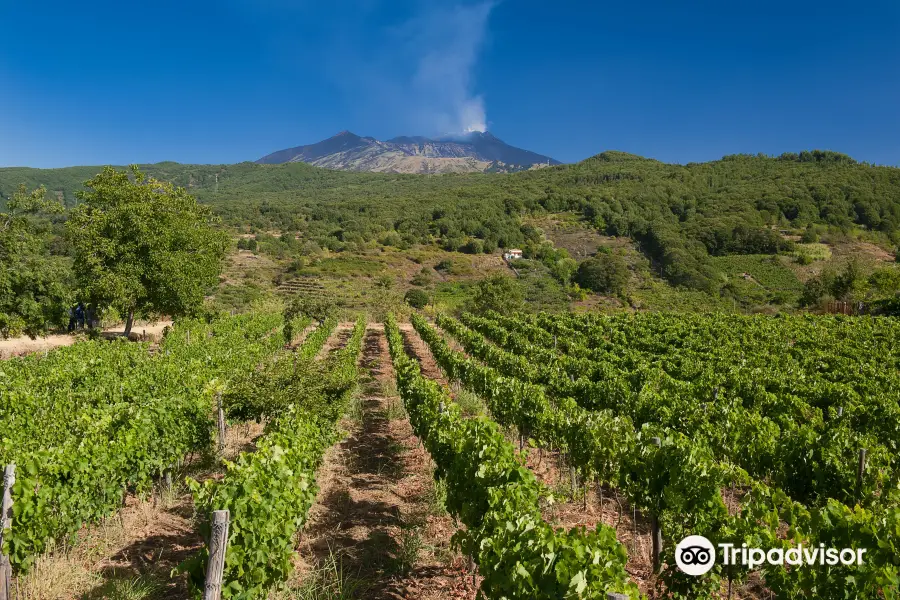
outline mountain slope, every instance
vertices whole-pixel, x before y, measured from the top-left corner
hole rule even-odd
[[[662,278],[679,286],[717,293],[728,279],[719,258],[734,255],[771,256],[788,250],[784,229],[794,238],[809,229],[813,239],[828,228],[842,237],[858,235],[883,247],[889,260],[900,244],[900,169],[862,164],[834,152],[787,153],[778,157],[735,155],[706,163],[670,164],[610,150],[578,163],[511,174],[472,174],[444,177],[328,170],[300,162],[280,164],[192,165],[165,163],[143,166],[145,172],[185,187],[201,201],[209,204],[232,226],[299,233],[306,244],[331,250],[368,248],[374,242],[405,248],[415,244],[439,244],[443,249],[491,253],[499,247],[522,247],[539,242],[539,231],[522,223],[522,216],[574,212],[605,235],[632,239]],[[0,167],[0,197],[9,197],[19,183],[47,185],[48,191],[71,206],[83,181],[100,166],[49,170]]]
[[[365,148],[375,142],[374,138],[363,138],[347,131],[343,131],[336,135],[318,143],[281,150],[268,155],[256,161],[260,164],[279,164],[289,162],[313,162],[327,156]]]
[[[511,146],[489,133],[476,132],[433,139],[417,136],[413,137],[403,136],[381,142],[371,137],[360,137],[346,130],[334,136],[314,144],[277,151],[256,161],[261,164],[280,164],[290,162],[304,162],[317,166],[340,170],[399,173],[420,173],[513,172],[542,166],[562,164],[552,158]]]

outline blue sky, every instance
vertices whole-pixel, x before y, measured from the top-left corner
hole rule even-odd
[[[648,0],[636,2],[397,0],[234,0],[140,3],[0,0],[0,166],[55,166],[162,161],[225,163],[253,160],[277,149],[319,141],[344,129],[385,139],[397,135],[431,134],[484,126],[506,142],[571,163],[607,149],[623,150],[671,162],[714,160],[726,154],[832,149],[878,164],[900,165],[900,4],[894,0],[849,3],[828,1],[678,2]]]

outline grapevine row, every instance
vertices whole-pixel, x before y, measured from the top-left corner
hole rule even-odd
[[[9,554],[14,568],[27,571],[36,557],[55,541],[64,542],[85,523],[93,522],[119,509],[126,489],[148,490],[155,478],[190,452],[209,446],[212,429],[212,397],[230,378],[252,369],[281,345],[278,336],[269,335],[278,322],[278,315],[263,314],[218,320],[211,325],[196,320],[179,323],[153,359],[142,346],[143,357],[122,342],[103,345],[91,342],[74,346],[62,354],[70,360],[84,353],[93,359],[68,369],[67,374],[83,369],[81,378],[74,376],[69,394],[55,373],[59,356],[26,360],[16,384],[4,389],[2,405],[19,400],[38,414],[53,415],[55,420],[33,422],[25,431],[3,428],[3,461],[17,463],[17,478],[11,492],[15,501],[12,527],[3,538],[3,552]],[[54,443],[36,450],[22,441],[28,434]],[[4,365],[5,372],[16,372],[18,364]],[[40,427],[49,430],[45,437],[39,431]],[[70,434],[62,432],[71,423]],[[70,410],[65,416],[59,411]]]
[[[464,419],[450,397],[437,383],[422,377],[418,363],[405,354],[401,336],[394,320],[390,317],[385,325],[399,389],[414,430],[437,465],[435,476],[447,482],[447,510],[467,527],[454,536],[457,543],[472,556],[483,577],[481,592],[485,598],[519,600],[577,598],[605,598],[607,592],[618,591],[636,599],[638,589],[628,581],[624,568],[628,556],[611,528],[600,525],[592,532],[577,528],[567,531],[555,530],[542,519],[539,504],[539,486],[534,476],[518,459],[514,449],[494,422],[481,418]]]
[[[337,320],[333,317],[329,317],[321,323],[319,327],[308,335],[297,352],[300,358],[305,359],[310,359],[315,357],[319,352],[333,332],[337,324]]]
[[[661,517],[665,539],[678,540],[689,532],[704,535],[713,541],[739,544],[753,540],[758,547],[783,547],[790,541],[826,541],[851,531],[846,547],[895,548],[900,538],[898,530],[877,530],[875,523],[900,522],[900,513],[895,509],[880,511],[852,510],[831,499],[818,510],[808,510],[779,491],[749,479],[744,472],[725,463],[717,463],[706,450],[681,435],[646,424],[640,432],[634,432],[628,419],[617,418],[607,411],[586,411],[568,398],[547,398],[542,387],[505,376],[449,348],[444,339],[420,317],[413,315],[413,323],[448,376],[483,397],[499,423],[517,427],[539,442],[567,450],[570,462],[587,478],[605,481],[621,490],[632,504]],[[890,589],[893,555],[888,551],[872,557],[874,563],[849,572],[833,569],[815,571],[813,578],[807,573],[773,573],[766,581],[781,597],[790,598],[799,590],[825,583],[863,590]],[[730,482],[749,489],[740,514],[728,515],[719,490]],[[664,572],[669,590],[683,587],[691,597],[703,597],[698,580],[686,579],[677,571]],[[779,537],[779,528],[783,521],[793,524],[788,541]],[[725,572],[717,565],[715,574],[737,579],[746,574]],[[661,448],[646,443],[649,435],[663,437]],[[669,565],[673,564],[670,543],[663,555]],[[717,578],[703,580],[708,584]]]
[[[333,333],[337,325],[337,319],[329,318],[320,323],[316,329],[309,333],[295,352],[279,354],[274,361],[281,369],[274,369],[274,365],[264,370],[254,370],[246,373],[232,382],[224,397],[223,402],[228,418],[243,422],[251,420],[260,421],[264,418],[276,417],[284,407],[284,403],[274,402],[273,398],[283,398],[282,390],[285,378],[290,378],[302,371],[298,364],[310,361],[316,357]],[[307,320],[300,317],[301,321],[292,324],[288,329],[301,332]]]
[[[757,406],[719,397],[720,387],[702,377],[692,382],[677,381],[661,370],[648,367],[628,372],[610,370],[593,382],[589,378],[600,371],[598,363],[562,355],[530,342],[514,331],[509,318],[502,321],[512,329],[506,329],[490,319],[465,315],[465,323],[498,345],[490,344],[454,319],[444,316],[439,317],[439,324],[466,345],[467,351],[493,365],[504,374],[546,385],[552,396],[573,396],[583,407],[608,408],[629,416],[635,423],[655,423],[686,434],[708,446],[716,456],[735,462],[759,479],[770,479],[800,501],[820,503],[830,496],[848,504],[861,499],[869,503],[879,500],[882,489],[890,488],[897,475],[897,456],[874,435],[858,433],[849,418],[821,421],[795,405],[795,412],[786,410],[789,402],[778,403],[773,396],[766,404],[780,407],[781,415],[774,420]],[[857,484],[856,456],[861,447],[868,450],[868,466],[861,490]],[[882,426],[890,422],[882,412]],[[535,364],[547,365],[545,369],[536,369]]]
[[[625,372],[650,363],[680,381],[710,380],[722,397],[752,403],[782,426],[797,418],[816,424],[837,418],[839,412],[856,432],[872,432],[895,457],[900,449],[900,354],[896,340],[900,335],[900,327],[890,318],[848,320],[841,317],[793,317],[695,316],[651,315],[606,317],[541,315],[533,319],[539,327],[522,320],[490,315],[506,329],[524,334],[537,344],[550,348],[550,337],[567,342],[559,347],[570,356],[616,365]]]
[[[298,370],[288,361],[280,361],[263,371],[263,376],[275,384],[256,392],[269,394],[265,399],[279,408],[253,452],[242,452],[235,462],[226,462],[226,474],[221,480],[209,480],[202,484],[189,479],[196,509],[207,516],[216,510],[230,510],[231,523],[225,560],[223,598],[248,599],[263,597],[272,586],[284,582],[291,573],[296,534],[305,523],[317,493],[316,475],[325,451],[339,438],[335,422],[343,413],[355,387],[358,359],[366,326],[364,318],[356,322],[349,344],[334,353],[321,365],[306,364]],[[209,556],[206,548],[184,566],[196,587],[202,586]],[[319,331],[333,331],[334,323],[324,322],[307,341],[312,346],[321,346]],[[207,538],[210,533],[209,523],[204,523],[202,533]]]

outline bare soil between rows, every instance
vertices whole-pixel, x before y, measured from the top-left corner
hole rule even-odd
[[[329,450],[319,474],[320,492],[301,537],[296,580],[300,581],[331,560],[337,560],[344,571],[358,581],[356,597],[370,599],[416,599],[474,598],[475,590],[464,559],[450,550],[450,538],[456,529],[452,519],[433,505],[432,461],[419,444],[393,390],[393,371],[382,326],[372,324],[368,328],[363,347],[360,408],[354,420],[346,419],[340,424],[348,433],[344,440]]]

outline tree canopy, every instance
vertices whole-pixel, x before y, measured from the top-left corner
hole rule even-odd
[[[489,311],[493,311],[505,315],[511,315],[523,310],[524,302],[524,291],[517,281],[510,277],[496,273],[481,280],[477,285],[469,307],[470,311],[476,314],[483,314]]]
[[[217,220],[208,206],[201,205],[183,188],[146,176],[135,166],[128,172],[107,167],[99,174],[85,183],[86,190],[77,194],[80,204],[72,210],[67,225],[67,232],[74,249],[74,271],[80,298],[102,307],[113,307],[127,317],[126,335],[130,329],[134,314],[162,314],[177,316],[193,313],[201,307],[206,292],[217,283],[228,240],[226,234],[213,228]]]
[[[70,295],[65,283],[68,278],[67,265],[57,257],[50,254],[46,237],[41,235],[40,224],[32,217],[43,214],[57,214],[64,210],[57,202],[46,200],[46,191],[42,186],[30,192],[22,184],[6,204],[5,212],[0,212],[0,337],[16,336],[22,333],[34,337],[41,333],[47,325],[62,325]]]
[[[610,253],[599,253],[597,256],[587,259],[580,264],[576,273],[575,280],[581,287],[606,294],[620,294],[624,292],[629,279],[630,274],[626,263],[619,255]]]
[[[631,237],[662,276],[675,285],[716,293],[726,281],[712,259],[719,256],[770,253],[791,249],[780,229],[799,231],[827,227],[843,231],[859,229],[883,246],[900,245],[900,169],[862,164],[841,153],[814,150],[771,157],[763,155],[731,155],[709,163],[667,164],[620,152],[605,152],[581,162],[510,174],[453,174],[434,176],[329,171],[300,163],[277,165],[186,165],[162,163],[145,167],[156,177],[187,188],[232,226],[253,233],[277,229],[282,235],[260,245],[284,247],[298,234],[304,247],[341,251],[388,245],[404,249],[415,243],[436,244],[448,250],[476,253],[511,247],[527,249],[541,242],[522,220],[522,216],[575,211],[605,235]],[[76,203],[85,167],[58,170],[0,169],[0,196],[22,181],[47,184],[69,204]],[[572,264],[554,256],[558,279],[563,282],[572,275]],[[550,257],[535,255],[550,268]]]

